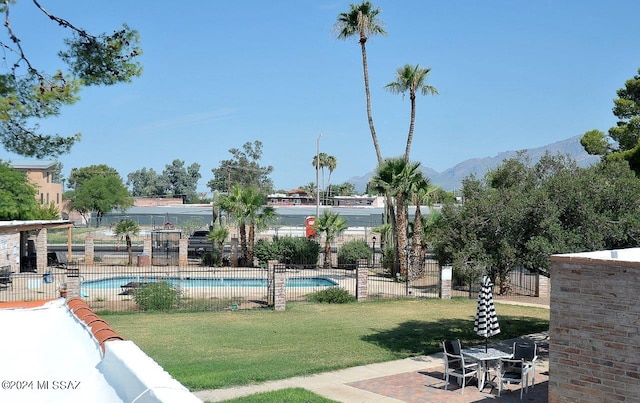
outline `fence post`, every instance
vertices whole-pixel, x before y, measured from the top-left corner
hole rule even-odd
[[[184,267],[188,266],[188,238],[180,238],[179,241],[178,262],[178,266],[180,267]]]
[[[87,237],[86,237],[84,242],[85,246],[85,256],[84,263],[87,265],[93,265],[94,263],[94,238],[90,236],[89,236]]]
[[[536,296],[540,298],[549,299],[550,297],[550,293],[549,280],[550,279],[545,276],[538,274],[537,277],[537,285]]]
[[[368,276],[369,272],[368,263],[367,259],[358,259],[356,262],[356,300],[359,302],[368,300]]]
[[[440,285],[440,299],[451,299],[452,295],[452,266],[441,266]]]
[[[278,311],[287,309],[286,308],[286,266],[282,264],[277,264],[279,265],[274,265],[274,310]]]
[[[68,299],[76,297],[80,297],[80,282],[79,269],[73,268],[67,268],[66,273],[66,298]]]
[[[268,260],[267,265],[267,305],[271,307],[275,306],[274,305],[275,277],[275,265],[279,262],[276,260]]]

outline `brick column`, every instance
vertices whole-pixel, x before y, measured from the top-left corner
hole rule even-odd
[[[543,298],[548,300],[550,297],[550,288],[549,284],[550,280],[548,277],[538,274],[538,278],[536,294],[537,297]]]
[[[66,298],[68,299],[76,297],[80,297],[80,284],[79,269],[71,268],[67,268],[66,273],[66,292],[67,290]]]
[[[286,270],[284,265],[275,265],[274,276],[274,308],[276,311],[285,310],[286,308]]]
[[[179,268],[180,267],[186,267],[188,264],[188,238],[180,238],[179,241],[178,263]]]
[[[36,272],[44,272],[47,267],[47,229],[42,227],[37,233],[35,242],[36,256]]]
[[[452,295],[452,266],[442,266],[441,269],[440,288],[439,293],[441,299],[451,299]]]
[[[358,259],[356,263],[356,300],[359,302],[368,300],[368,277],[369,271],[367,259]]]
[[[88,265],[93,265],[94,263],[94,238],[89,236],[85,238],[85,264]]]
[[[267,305],[271,307],[274,306],[275,276],[275,267],[278,262],[277,260],[269,260],[267,263]]]
[[[144,253],[151,258],[152,254],[152,248],[151,237],[148,236],[143,239],[143,253]]]

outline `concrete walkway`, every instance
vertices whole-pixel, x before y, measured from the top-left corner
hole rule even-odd
[[[288,388],[301,387],[328,398],[341,402],[473,402],[491,400],[506,402],[520,402],[519,385],[509,385],[499,398],[497,389],[487,386],[480,392],[473,380],[461,394],[461,388],[454,382],[445,391],[443,382],[444,364],[442,353],[432,355],[408,358],[399,360],[356,367],[308,376],[303,376],[251,385],[195,392],[196,396],[205,401],[217,402],[258,393]],[[538,346],[538,361],[536,369],[536,386],[529,389],[522,401],[537,402],[547,402],[548,366],[548,332],[543,332],[492,344],[490,346],[509,352],[515,340],[535,340]]]

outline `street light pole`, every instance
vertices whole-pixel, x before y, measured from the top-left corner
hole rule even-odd
[[[319,156],[319,149],[320,139],[322,136],[322,134],[319,134],[317,138],[316,151],[316,220],[319,219],[319,212],[320,198],[319,175],[319,163],[320,165]]]

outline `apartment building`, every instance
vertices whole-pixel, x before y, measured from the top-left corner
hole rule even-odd
[[[58,211],[62,211],[62,194],[63,190],[62,185],[55,177],[55,169],[57,162],[48,160],[28,160],[23,161],[13,161],[9,164],[13,169],[25,172],[30,182],[38,188],[37,200],[43,205],[47,205],[53,201]]]

